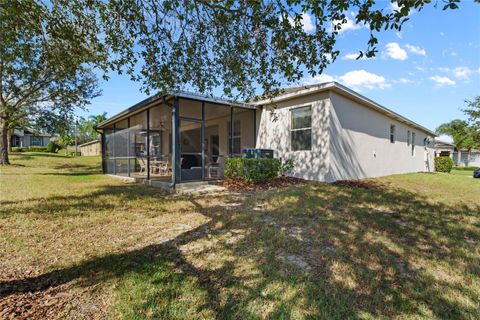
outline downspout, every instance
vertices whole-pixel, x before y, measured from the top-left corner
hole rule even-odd
[[[170,188],[175,189],[176,182],[178,177],[177,178],[178,172],[177,166],[178,158],[177,154],[179,149],[177,145],[179,145],[178,137],[177,135],[179,114],[178,113],[178,97],[174,95],[175,104],[171,104],[165,99],[165,95],[162,95],[162,103],[171,109],[172,119],[172,142],[171,140],[172,146],[172,179],[170,184]]]

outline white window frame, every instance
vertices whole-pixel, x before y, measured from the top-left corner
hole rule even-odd
[[[311,105],[305,105],[298,107],[292,108],[288,111],[290,111],[290,151],[294,152],[299,151],[311,151],[313,143],[312,138],[313,140],[312,133],[312,116],[313,110]],[[310,132],[310,148],[308,149],[293,150],[292,145],[292,132],[302,131],[306,131],[309,130]],[[310,110],[310,125],[309,127],[305,127],[293,129],[293,113],[294,111],[299,109],[303,109],[304,108],[309,108]]]
[[[394,124],[390,124],[390,143],[395,143],[395,139],[396,125]]]
[[[411,135],[412,135],[411,144],[411,153],[412,157],[415,157],[415,136],[416,136],[415,132],[412,132]]]
[[[43,146],[43,137],[39,136],[33,136],[33,134],[30,138],[30,145],[33,146]]]

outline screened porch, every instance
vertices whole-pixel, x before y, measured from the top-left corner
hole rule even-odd
[[[224,177],[225,158],[240,157],[244,148],[255,148],[256,138],[256,108],[246,105],[236,105],[215,99],[199,98],[183,95],[174,96],[151,98],[106,121],[97,127],[102,131],[103,167],[104,173],[162,184],[172,187],[177,183],[199,181],[218,180]]]

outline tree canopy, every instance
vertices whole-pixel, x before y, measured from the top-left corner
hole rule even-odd
[[[142,81],[144,92],[155,91],[166,92],[188,88],[203,93],[209,93],[220,87],[226,97],[247,99],[257,95],[256,88],[260,88],[267,96],[276,92],[283,84],[297,81],[307,74],[314,76],[322,72],[328,64],[333,62],[340,52],[335,48],[337,36],[349,21],[348,12],[355,12],[355,23],[365,25],[370,31],[370,37],[363,49],[359,47],[359,56],[373,57],[377,52],[377,34],[383,30],[400,30],[412,10],[420,11],[424,6],[441,4],[442,9],[457,9],[460,0],[445,0],[433,3],[429,0],[392,0],[398,9],[385,8],[385,2],[374,0],[329,0],[240,1],[226,0],[213,1],[199,0],[0,0],[0,163],[8,163],[6,145],[8,128],[43,110],[48,110],[44,115],[63,117],[72,113],[74,108],[86,106],[98,93],[95,73],[107,79],[110,71],[129,74],[133,80]],[[309,27],[303,22],[305,17],[309,17],[313,24]]]

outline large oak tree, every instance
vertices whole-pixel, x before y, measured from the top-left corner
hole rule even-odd
[[[258,94],[257,87],[267,95],[273,94],[284,84],[297,81],[307,74],[314,76],[322,72],[340,53],[335,48],[335,41],[340,31],[348,22],[350,12],[355,12],[355,23],[365,25],[370,31],[370,37],[359,51],[359,56],[373,57],[377,51],[377,33],[383,30],[400,30],[412,10],[420,11],[425,5],[439,5],[444,9],[456,9],[460,0],[396,0],[396,10],[391,10],[384,1],[372,0],[264,0],[248,1],[218,0],[70,0],[0,0],[0,137],[0,164],[8,163],[5,128],[11,125],[11,118],[28,116],[30,108],[54,108],[69,112],[75,107],[82,107],[96,94],[94,77],[89,69],[96,68],[106,77],[109,71],[127,72],[133,79],[142,81],[145,92],[152,90],[164,92],[189,88],[205,94],[221,87],[226,97],[249,99]],[[307,27],[303,22],[308,17],[313,24]]]

